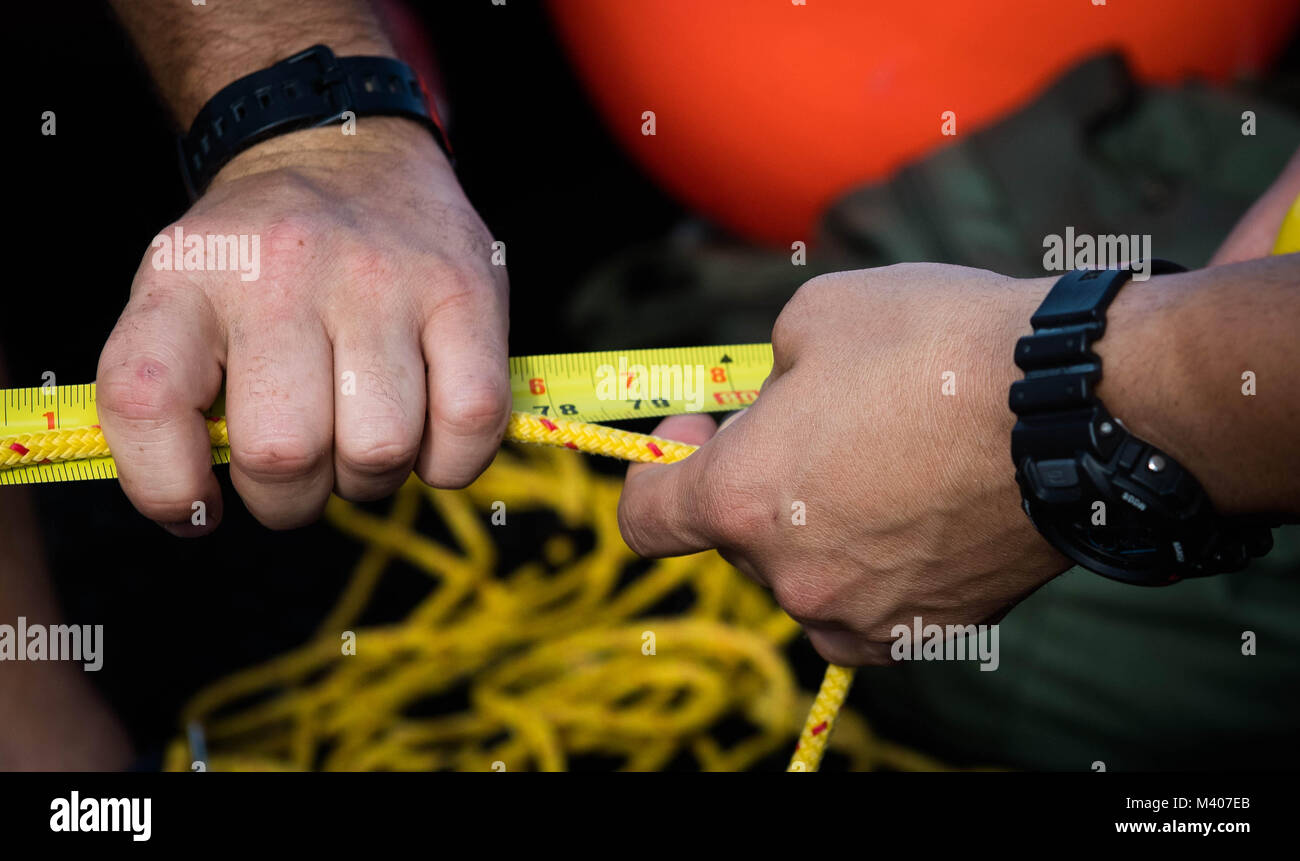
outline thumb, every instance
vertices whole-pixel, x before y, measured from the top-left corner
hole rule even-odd
[[[697,493],[706,455],[697,453],[675,464],[633,464],[629,468],[618,510],[620,530],[629,547],[642,556],[653,557],[683,555],[701,551],[713,546],[708,537],[698,528],[699,518],[695,516]],[[704,413],[668,417],[655,428],[653,435],[697,446],[705,443],[716,433],[717,427],[713,419]]]

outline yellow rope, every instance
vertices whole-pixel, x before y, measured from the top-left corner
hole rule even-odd
[[[775,647],[797,633],[797,626],[760,590],[713,553],[657,561],[634,584],[615,592],[618,575],[634,558],[619,537],[616,515],[618,482],[591,475],[572,457],[520,463],[503,454],[481,479],[461,494],[430,490],[413,479],[401,489],[386,520],[333,497],[326,512],[332,523],[368,544],[356,574],[315,640],[305,647],[218,683],[195,697],[184,717],[202,724],[209,744],[240,739],[243,751],[213,758],[224,768],[463,768],[532,764],[543,770],[560,770],[570,752],[619,751],[630,770],[658,768],[685,750],[707,769],[735,770],[771,753],[793,728],[794,684]],[[551,566],[527,564],[502,582],[493,579],[496,552],[477,512],[554,507],[569,525],[587,524],[597,536],[595,549],[579,559],[566,536],[555,536],[545,549]],[[514,412],[506,440],[561,446],[631,461],[672,463],[688,457],[697,447],[613,428]],[[339,635],[362,614],[385,568],[398,558],[439,578],[440,585],[403,623],[354,631],[357,653],[340,661]],[[108,455],[99,427],[43,431],[0,438],[0,468]],[[831,666],[809,711],[789,771],[817,771],[851,684],[852,670]],[[424,722],[402,716],[403,705],[458,681],[472,680],[472,714]],[[859,718],[846,746],[855,766],[939,767],[915,753],[872,740]],[[697,592],[697,609],[685,620],[633,620],[634,616],[686,584]],[[432,501],[460,545],[461,553],[437,543],[412,528],[422,496]],[[760,731],[726,750],[707,729],[734,710]],[[169,753],[169,767],[188,769],[186,747],[178,742]],[[224,418],[208,423],[213,445],[228,445]],[[225,718],[218,715],[249,698],[279,693]],[[531,651],[493,667],[493,658],[531,644]],[[322,672],[327,679],[313,686],[309,678]]]
[[[852,669],[831,665],[827,669],[822,684],[806,719],[793,757],[787,771],[814,771],[819,768],[832,730],[852,683],[854,673]]]
[[[47,430],[0,437],[0,469],[11,468],[41,463],[51,463],[107,456],[110,452],[100,426],[96,426]],[[225,418],[208,420],[209,437],[215,448],[229,445]]]
[[[562,446],[592,454],[603,455],[629,461],[670,463],[683,459],[695,450],[694,446],[600,425],[534,416],[514,411],[511,417],[505,437],[511,441]],[[110,452],[102,430],[97,426],[47,430],[0,437],[0,469],[47,462],[57,462],[107,456]],[[225,417],[208,420],[209,436],[214,447],[229,445]]]
[[[509,441],[563,446],[591,454],[603,455],[627,461],[672,463],[684,459],[696,450],[694,446],[597,424],[570,421],[557,418],[545,418],[519,412],[513,412],[505,436]]]
[[[589,453],[606,455],[629,461],[670,463],[683,460],[698,447],[600,425],[541,418],[523,413],[513,412],[506,434],[507,439],[520,442],[562,445]],[[836,718],[846,698],[854,676],[852,669],[830,665],[802,730],[796,750],[787,771],[816,771],[819,767]]]

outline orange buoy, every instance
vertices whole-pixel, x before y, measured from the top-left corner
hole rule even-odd
[[[1094,0],[923,0],[899,3],[870,0],[733,0],[552,0],[550,8],[563,42],[610,129],[652,175],[682,201],[744,236],[779,244],[808,239],[819,213],[836,195],[857,184],[882,178],[946,140],[940,129],[949,110],[958,135],[975,130],[1020,105],[1074,62],[1109,48],[1122,47],[1141,80],[1174,83],[1192,75],[1216,82],[1263,71],[1285,42],[1300,16],[1297,0],[1123,0],[1093,6]]]

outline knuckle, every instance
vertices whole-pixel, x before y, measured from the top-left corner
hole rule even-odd
[[[368,285],[388,282],[394,279],[394,268],[390,261],[391,254],[387,249],[371,244],[356,242],[350,242],[336,255],[343,285]]]
[[[796,324],[791,321],[789,304],[780,314],[774,324],[771,336],[771,340],[773,352],[773,370],[786,370],[792,366],[794,357],[797,352],[797,335]]]
[[[487,266],[479,267],[471,263],[444,261],[433,267],[428,280],[437,285],[436,300],[433,317],[445,312],[474,311],[484,304],[485,300],[496,290],[497,285]]]
[[[305,508],[286,509],[276,506],[253,503],[246,499],[245,502],[250,512],[258,522],[268,529],[280,531],[300,528],[318,520],[326,505],[326,497]]]
[[[828,273],[812,277],[798,289],[792,301],[802,306],[815,305],[828,300],[835,301],[838,297],[845,283],[841,273]]]
[[[509,392],[504,385],[484,379],[455,386],[451,392],[436,399],[433,408],[435,420],[440,429],[461,437],[484,436],[503,432],[509,416],[510,404]]]
[[[327,449],[302,436],[284,436],[274,437],[264,436],[236,445],[232,439],[232,457],[242,470],[255,480],[271,482],[296,480],[311,474],[323,466]]]
[[[820,657],[828,663],[838,666],[886,666],[892,663],[887,646],[862,641],[858,637],[837,632],[829,633],[810,629],[807,633],[811,644]]]
[[[814,319],[826,295],[836,290],[837,279],[829,275],[820,275],[804,283],[780,312],[773,326],[772,343],[777,367],[788,367],[810,327],[809,322]]]
[[[360,241],[350,240],[342,243],[340,248],[332,252],[332,283],[336,285],[333,304],[335,313],[346,319],[355,316],[358,307],[379,315],[408,314],[413,310],[415,291],[401,289],[412,281],[403,275],[400,263],[401,258],[393,249],[374,241]],[[421,282],[417,275],[415,282]]]
[[[794,323],[791,318],[791,303],[787,303],[774,322],[771,334],[771,340],[774,350],[783,353],[787,351],[794,337]]]
[[[432,464],[428,458],[422,457],[417,462],[414,471],[416,475],[425,485],[436,488],[440,488],[446,486],[441,480],[436,467]]]
[[[279,217],[261,229],[260,251],[262,275],[273,281],[286,278],[291,280],[302,275],[304,266],[317,254],[321,229],[319,222],[312,217],[291,214]]]
[[[829,664],[841,666],[851,663],[847,652],[836,639],[825,635],[821,631],[811,630],[806,632],[809,642],[820,657]]]
[[[175,372],[166,361],[157,356],[139,353],[119,361],[115,360],[116,344],[111,348],[106,348],[98,373],[96,397],[99,409],[110,417],[135,422],[159,421],[165,418],[180,398]]]
[[[834,596],[829,590],[820,585],[818,579],[789,575],[775,578],[772,584],[773,595],[778,604],[793,618],[798,621],[807,623],[827,622],[832,620],[835,605]]]
[[[425,484],[438,489],[458,490],[470,486],[487,463],[461,461],[454,464],[439,462],[436,458],[433,462],[417,467],[417,474]]]
[[[188,491],[178,487],[166,488],[151,482],[133,486],[129,498],[138,511],[150,520],[162,523],[173,523],[190,520],[193,511],[193,503],[203,499],[202,493],[196,489]]]
[[[144,251],[136,275],[136,280],[162,284],[171,278],[187,271],[184,266],[185,245],[175,243],[178,237],[186,238],[211,232],[211,226],[206,220],[196,217],[192,213],[161,228],[153,235]]]
[[[347,470],[364,475],[386,475],[409,467],[417,453],[415,444],[395,439],[363,439],[340,444],[337,456],[341,465]]]

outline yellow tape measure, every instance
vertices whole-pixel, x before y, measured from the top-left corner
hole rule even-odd
[[[693,411],[716,412],[739,410],[754,401],[773,364],[771,344],[734,345],[538,355],[509,359],[513,410],[541,417],[596,423],[681,414]],[[94,384],[0,390],[0,446],[21,445],[8,437],[50,430],[98,426]],[[0,468],[0,485],[29,484],[118,477],[111,455],[86,459]],[[213,447],[213,464],[229,463],[229,447]],[[220,402],[207,414],[223,416],[225,406]]]

